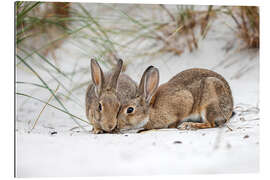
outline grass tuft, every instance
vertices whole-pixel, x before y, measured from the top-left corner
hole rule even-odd
[[[240,49],[259,49],[260,40],[259,21],[259,8],[254,6],[237,6],[239,7],[235,7],[229,8],[227,9],[226,14],[230,16],[236,24],[236,28],[234,28],[234,32],[236,32],[236,37],[241,40],[241,44],[239,48]]]

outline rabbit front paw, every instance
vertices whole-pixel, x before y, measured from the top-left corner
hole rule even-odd
[[[92,132],[94,134],[100,134],[104,132],[100,129],[93,129]]]
[[[185,122],[181,123],[178,127],[178,129],[183,130],[193,130],[197,129],[192,126],[192,122]]]

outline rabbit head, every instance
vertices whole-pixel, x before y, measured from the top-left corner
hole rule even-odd
[[[117,117],[118,120],[117,125],[117,130],[121,132],[129,130],[134,130],[143,128],[147,123],[149,119],[149,111],[151,100],[156,91],[158,87],[159,81],[159,73],[158,69],[152,66],[149,66],[144,72],[140,82],[136,97],[132,99],[128,102],[122,105]]]
[[[120,108],[121,103],[117,95],[116,89],[117,85],[118,78],[120,74],[122,67],[123,61],[120,59],[115,69],[110,75],[107,81],[107,77],[105,83],[105,78],[102,70],[96,60],[92,59],[91,60],[91,71],[92,79],[94,87],[94,92],[96,97],[96,101],[93,103],[93,107],[88,110],[91,111],[91,112],[94,122],[98,124],[101,128],[103,130],[107,132],[110,132],[116,127],[117,123],[117,114]]]

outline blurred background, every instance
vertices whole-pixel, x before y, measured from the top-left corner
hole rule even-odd
[[[17,128],[28,132],[36,128],[50,128],[61,127],[68,129],[79,126],[86,128],[90,127],[84,114],[84,93],[91,79],[90,72],[90,58],[95,57],[100,63],[104,71],[110,70],[116,63],[116,58],[121,58],[125,61],[123,71],[129,75],[135,80],[139,81],[143,71],[150,64],[160,68],[161,83],[167,82],[173,75],[187,68],[198,67],[212,69],[223,75],[231,84],[237,103],[245,103],[258,104],[259,56],[259,7],[236,6],[232,7],[228,6],[163,5],[131,4],[108,4],[57,2],[25,2],[17,1],[15,5],[16,17],[15,21],[16,29],[16,70]],[[245,88],[246,96],[241,93]]]

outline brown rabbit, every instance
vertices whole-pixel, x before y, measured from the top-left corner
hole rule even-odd
[[[117,114],[119,111],[121,104],[135,97],[136,93],[137,86],[135,82],[128,76],[122,73],[121,72],[123,62],[120,58],[114,71],[109,72],[103,75],[103,72],[96,60],[91,59],[91,71],[93,84],[92,82],[87,88],[85,101],[86,105],[86,115],[90,122],[93,127],[93,133],[112,132],[117,124]]]
[[[158,89],[159,77],[159,73],[158,69],[150,65],[145,71],[141,79],[136,98],[131,99],[128,103],[122,105],[121,109],[118,115],[118,121],[117,130],[123,132],[132,129],[143,129],[147,130],[152,129],[168,128],[193,129],[216,127],[223,124],[231,117],[233,109],[233,100],[231,90],[226,80],[220,75],[210,70],[197,68],[189,69],[179,73],[166,83],[161,85]]]

